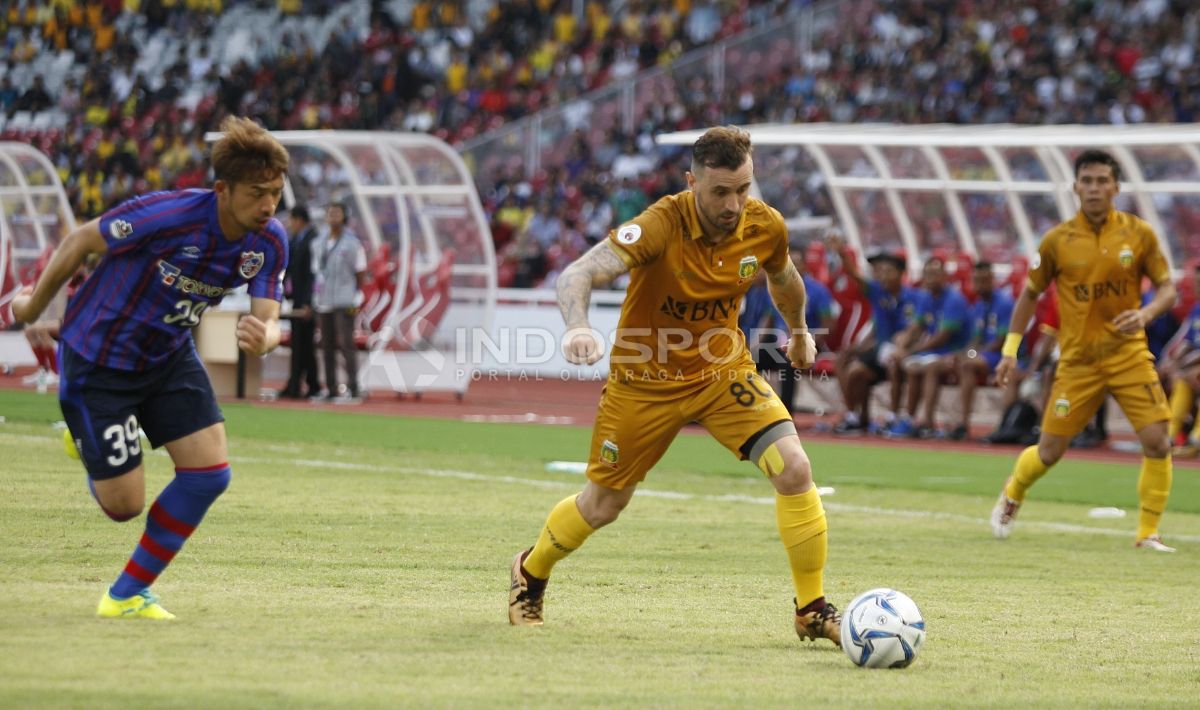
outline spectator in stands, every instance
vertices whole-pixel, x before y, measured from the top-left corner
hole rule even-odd
[[[976,300],[970,307],[969,318],[971,329],[971,337],[966,349],[959,356],[957,361],[962,419],[950,432],[949,437],[955,441],[965,439],[969,434],[976,388],[981,381],[986,381],[993,375],[1000,358],[1000,351],[1011,317],[1013,302],[1007,291],[996,289],[992,263],[981,261],[974,265],[971,277]],[[1011,391],[1006,389],[1002,408],[1007,409],[1016,394],[1015,386]]]
[[[284,294],[291,302],[290,372],[286,385],[279,393],[280,398],[305,399],[320,395],[320,389],[315,352],[315,324],[312,304],[314,287],[313,254],[317,231],[311,223],[307,207],[301,203],[292,207],[290,214],[289,264],[285,273]],[[306,391],[301,391],[302,381],[306,386]]]
[[[957,352],[966,346],[970,332],[967,301],[959,290],[948,285],[944,259],[933,255],[924,262],[920,304],[916,319],[909,324],[908,347],[900,346],[900,355],[907,388],[907,414],[900,414],[885,430],[885,435],[895,437],[934,438],[937,434],[935,415],[943,376],[954,370]]]
[[[611,199],[614,218],[614,224],[619,225],[624,224],[638,215],[648,206],[649,202],[645,193],[632,177],[625,177],[621,182],[620,188],[614,192]]]
[[[0,80],[0,113],[9,116],[15,111],[15,107],[20,94],[16,87],[13,85],[11,77],[6,73]]]
[[[842,258],[847,275],[859,281],[871,304],[873,328],[871,339],[857,357],[850,361],[844,378],[839,378],[847,412],[833,430],[836,434],[858,434],[867,431],[870,425],[870,389],[879,382],[888,379],[891,383],[891,411],[887,423],[894,419],[900,404],[902,377],[900,356],[909,345],[912,332],[909,327],[916,317],[921,295],[917,290],[903,284],[903,277],[906,261],[902,255],[891,253],[879,253],[867,259],[874,271],[873,279],[867,280],[859,272],[856,259],[840,236],[829,238],[829,247]]]
[[[16,110],[23,110],[35,114],[53,106],[54,102],[45,88],[43,78],[40,74],[35,76],[31,86],[23,93],[16,103]]]
[[[357,403],[361,401],[358,378],[357,350],[354,339],[354,322],[367,266],[366,253],[357,235],[347,227],[347,209],[344,203],[334,202],[326,207],[326,233],[315,242],[313,256],[315,279],[313,303],[318,319],[324,364],[326,393],[317,399],[339,403]],[[340,352],[346,372],[346,395],[339,394],[337,357]]]

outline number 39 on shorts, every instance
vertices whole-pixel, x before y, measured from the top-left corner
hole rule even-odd
[[[135,416],[131,414],[123,424],[115,423],[106,428],[102,435],[102,439],[109,445],[111,452],[107,458],[107,463],[111,466],[121,466],[132,456],[137,456],[140,452],[139,426]]]

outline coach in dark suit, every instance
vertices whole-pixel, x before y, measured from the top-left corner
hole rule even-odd
[[[292,300],[290,375],[286,386],[278,395],[284,398],[301,399],[317,395],[321,391],[315,355],[315,324],[312,306],[314,275],[312,271],[312,245],[317,233],[315,228],[311,225],[308,210],[303,204],[297,204],[291,210],[289,224],[291,235],[289,246],[289,261],[285,276],[285,295]],[[306,383],[306,392],[301,392],[301,380]]]

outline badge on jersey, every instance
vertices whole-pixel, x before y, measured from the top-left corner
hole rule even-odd
[[[746,280],[754,276],[758,269],[759,262],[755,256],[751,255],[742,258],[739,263],[738,273],[739,279]]]
[[[637,242],[641,236],[641,227],[637,224],[629,224],[621,227],[617,232],[616,239],[619,243],[626,245],[631,245]]]
[[[1127,269],[1131,267],[1133,263],[1133,252],[1128,245],[1123,245],[1118,256],[1120,264]]]
[[[1054,404],[1054,412],[1056,417],[1061,418],[1066,418],[1070,412],[1070,405],[1069,400],[1065,397],[1059,397]]]
[[[611,441],[607,439],[603,441],[600,451],[600,457],[601,461],[611,467],[616,467],[619,459],[619,447]]]
[[[118,240],[126,238],[132,235],[133,231],[132,225],[127,221],[118,219],[111,222],[109,230],[110,234],[113,238]]]
[[[265,262],[265,256],[264,252],[242,252],[238,267],[238,272],[244,279],[250,279],[260,271]]]

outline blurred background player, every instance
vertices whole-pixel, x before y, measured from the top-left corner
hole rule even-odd
[[[855,356],[839,361],[839,382],[847,410],[842,420],[832,429],[835,434],[857,434],[865,432],[870,425],[870,396],[872,386],[885,379],[891,382],[889,416],[885,423],[893,421],[900,406],[902,375],[899,356],[902,350],[909,345],[912,335],[908,326],[915,320],[920,300],[919,292],[903,283],[906,259],[898,254],[884,253],[874,255],[867,259],[873,270],[873,279],[867,280],[861,275],[855,258],[842,238],[834,236],[829,239],[830,248],[841,256],[846,274],[859,281],[871,305],[872,319],[872,335]]]
[[[974,265],[971,276],[976,299],[969,309],[969,321],[971,328],[970,342],[957,359],[962,419],[950,432],[949,439],[962,440],[968,437],[977,385],[992,376],[1001,357],[1000,351],[1012,316],[1013,300],[1006,291],[996,289],[992,263],[981,261]],[[1015,387],[1011,391],[1006,388],[1002,406],[1005,410],[1015,399]]]
[[[1191,308],[1177,334],[1165,348],[1159,371],[1170,391],[1171,417],[1168,430],[1169,440],[1175,443],[1187,420],[1191,417],[1197,392],[1200,392],[1200,301]],[[1200,416],[1196,416],[1190,432],[1184,441],[1173,449],[1173,455],[1190,458],[1200,455]],[[1200,294],[1200,264],[1196,264],[1191,276]]]
[[[1173,553],[1160,539],[1158,528],[1170,492],[1172,475],[1171,452],[1167,435],[1170,412],[1147,342],[1145,327],[1174,304],[1177,293],[1156,234],[1147,223],[1133,215],[1115,210],[1113,202],[1119,191],[1120,169],[1113,156],[1102,150],[1086,150],[1075,159],[1073,188],[1082,205],[1075,217],[1051,229],[1040,242],[1038,258],[1028,276],[1028,283],[1016,304],[996,374],[1003,384],[1011,375],[1022,336],[1035,309],[1038,294],[1053,284],[1059,294],[1061,353],[1048,408],[1043,417],[1039,441],[1021,453],[993,508],[991,520],[994,536],[1007,539],[1028,489],[1062,457],[1072,438],[1091,420],[1107,394],[1111,393],[1133,425],[1144,452],[1137,488],[1140,505],[1135,547]],[[1141,306],[1141,285],[1144,275],[1154,283],[1158,292],[1149,304]]]
[[[177,472],[150,508],[143,536],[116,582],[103,593],[96,612],[100,617],[174,619],[149,589],[231,481],[223,419],[208,376],[196,353],[190,332],[208,307],[219,303],[229,291],[249,283],[250,314],[240,317],[236,329],[238,347],[254,356],[266,354],[278,344],[282,275],[287,263],[287,234],[273,216],[282,192],[289,155],[276,140],[251,120],[230,117],[221,126],[225,134],[211,150],[215,188],[153,193],[129,200],[66,235],[35,286],[24,290],[13,302],[14,317],[27,324],[36,321],[57,292],[91,254],[102,255],[95,270],[71,298],[62,323],[60,400],[63,414],[88,473],[90,490],[103,511],[116,522],[136,518],[144,508],[145,487],[139,427],[154,447],[165,446]]]
[[[933,255],[924,262],[920,306],[905,340],[913,344],[909,347],[900,346],[899,355],[904,373],[904,383],[907,388],[907,413],[895,418],[884,433],[893,437],[933,438],[937,434],[934,418],[943,377],[954,369],[955,354],[966,344],[969,334],[968,304],[961,292],[947,283],[945,261]]]
[[[581,546],[597,529],[613,522],[630,501],[635,490],[684,425],[696,420],[738,458],[755,462],[776,489],[776,523],[789,559],[796,595],[794,627],[800,638],[840,640],[840,614],[824,597],[823,575],[827,553],[826,516],[792,419],[769,385],[757,373],[736,324],[740,303],[760,267],[767,272],[770,294],[792,333],[788,353],[794,367],[809,367],[815,356],[815,345],[806,327],[804,282],[789,257],[787,228],[779,212],[749,195],[753,172],[749,133],[736,127],[711,128],[694,143],[687,190],[661,200],[614,231],[564,271],[557,281],[558,300],[567,326],[563,353],[571,363],[592,364],[602,357],[601,345],[589,327],[588,310],[592,288],[632,272],[611,357],[612,371],[598,406],[584,490],[555,505],[533,547],[516,555],[511,568],[509,619],[513,625],[542,625],[545,586],[554,565]],[[663,337],[671,337],[673,348],[657,348]]]

